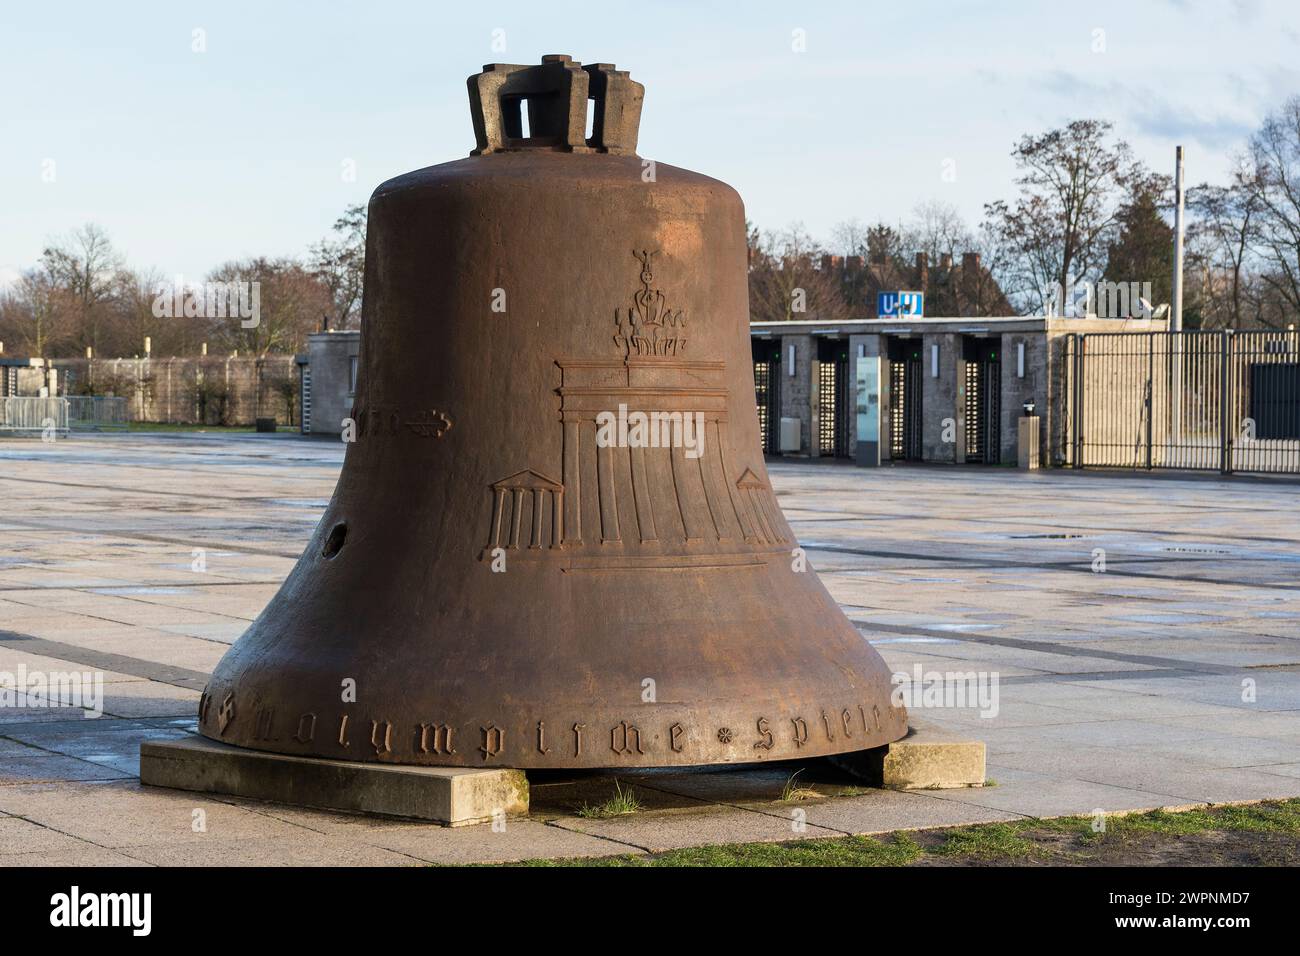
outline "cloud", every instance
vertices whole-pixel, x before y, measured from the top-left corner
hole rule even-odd
[[[1167,140],[1194,141],[1212,151],[1228,151],[1243,144],[1257,128],[1266,105],[1245,79],[1236,75],[1216,79],[1221,100],[1231,97],[1232,104],[1215,104],[1194,89],[1188,89],[1188,97],[1195,100],[1195,105],[1176,102],[1145,86],[1118,81],[1096,82],[1057,70],[1044,83],[1045,90],[1078,104],[1077,115],[1109,119],[1118,128],[1127,128],[1141,135]]]
[[[1128,120],[1138,132],[1152,137],[1171,140],[1192,140],[1211,150],[1226,151],[1244,145],[1257,127],[1256,123],[1220,116],[1206,119],[1166,101],[1150,100],[1146,107],[1130,114]]]

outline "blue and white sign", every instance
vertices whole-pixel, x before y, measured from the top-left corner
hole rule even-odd
[[[892,292],[879,292],[877,298],[877,315],[881,318],[923,317],[923,293],[910,291],[896,291]]]

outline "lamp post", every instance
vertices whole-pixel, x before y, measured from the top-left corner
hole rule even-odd
[[[1176,443],[1179,439],[1181,424],[1182,386],[1182,337],[1184,230],[1184,175],[1183,148],[1180,144],[1176,149],[1175,194],[1175,223],[1171,307],[1169,323],[1170,339],[1170,408],[1171,412],[1170,431],[1171,439]]]

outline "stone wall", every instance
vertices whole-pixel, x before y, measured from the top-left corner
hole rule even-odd
[[[921,370],[924,382],[922,390],[922,444],[924,460],[939,462],[963,462],[965,458],[965,427],[964,376],[965,364],[962,352],[962,336],[950,333],[923,334]],[[933,374],[933,347],[938,346],[938,377]],[[955,427],[945,436],[945,419],[954,419]]]
[[[308,336],[308,353],[310,364],[310,433],[337,435],[342,431],[343,419],[351,415],[354,399],[353,363],[359,358],[360,332],[353,330],[316,333]]]
[[[815,377],[818,371],[814,339],[809,335],[783,335],[782,339],[781,386],[781,417],[799,419],[801,423],[801,441],[799,454],[804,456],[815,455],[818,420],[818,404],[816,398]],[[794,374],[790,375],[789,358],[791,345],[795,348]]]
[[[1040,449],[1045,453],[1049,448],[1048,434],[1053,418],[1049,403],[1049,340],[1043,333],[1010,333],[1002,335],[1000,451],[1000,459],[1002,464],[1015,464],[1018,459],[1018,422],[1023,413],[1023,406],[1026,401],[1033,401],[1040,421]],[[1019,377],[1019,348],[1024,345],[1024,377]]]

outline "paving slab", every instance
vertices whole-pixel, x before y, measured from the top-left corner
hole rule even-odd
[[[83,843],[79,848],[63,850],[20,853],[0,853],[0,867],[6,868],[47,867],[143,867],[151,865],[126,854],[89,843]]]
[[[367,844],[393,850],[431,863],[450,864],[515,862],[529,859],[598,857],[640,853],[639,846],[622,842],[610,835],[586,833],[577,829],[527,820],[508,820],[503,829],[493,830],[490,825],[451,829],[409,825],[377,830],[364,839]]]
[[[1108,812],[1184,808],[1197,802],[1182,796],[1071,779],[1063,779],[991,764],[988,769],[989,777],[995,782],[993,786],[960,790],[936,791],[930,796],[966,806],[1007,811],[1020,817],[1041,818],[1092,814],[1098,809]]]
[[[1265,773],[1276,774],[1293,777],[1300,777],[1300,762],[1291,762],[1293,763],[1275,764],[1264,764],[1256,765],[1250,768]]]
[[[894,831],[970,825],[980,823],[1007,822],[1023,818],[1023,814],[989,807],[936,800],[939,793],[955,793],[967,791],[901,791],[875,790],[857,795],[787,808],[787,815],[798,809],[803,811],[809,824],[846,834],[869,835]]]
[[[1065,751],[1042,750],[999,755],[995,763],[1016,769],[1037,771],[1056,778],[1122,787],[1178,797],[1184,802],[1225,802],[1285,798],[1300,795],[1300,780],[1289,780],[1285,775],[1264,773],[1254,769],[1235,768],[1226,770],[1135,749],[1117,750],[1093,747],[1078,747]]]
[[[1212,725],[1217,731],[1239,737],[1253,739],[1279,739],[1297,745],[1297,752],[1300,753],[1300,711],[1256,712],[1242,710],[1224,715],[1216,715]],[[1207,724],[1203,717],[1170,716],[1150,718],[1152,723],[1168,727],[1203,727]]]
[[[17,817],[6,816],[0,818],[0,858],[11,855],[35,853],[48,853],[52,854],[74,852],[93,846],[85,841],[54,829]]]
[[[396,851],[323,836],[296,834],[291,837],[264,839],[188,841],[122,849],[117,852],[153,866],[195,866],[214,867],[237,866],[400,866],[427,865],[427,861]]]
[[[304,836],[304,829],[258,812],[256,808],[207,799],[204,795],[142,787],[136,779],[92,784],[81,783],[35,786],[0,786],[0,810],[105,847],[120,848],[202,841],[214,836],[226,840],[291,838]],[[196,820],[201,820],[204,830],[196,830]],[[95,768],[108,774],[107,768]]]
[[[149,720],[130,720],[101,716],[93,728],[86,727],[85,719],[39,723],[0,728],[0,748],[5,741],[51,753],[69,756],[114,769],[133,777],[139,777],[139,745],[146,740],[176,740],[189,735],[190,720],[183,719],[153,718]]]
[[[0,789],[29,784],[63,782],[102,781],[130,779],[130,772],[94,762],[52,753],[6,754],[0,761]],[[0,796],[0,806],[4,805],[4,798]]]
[[[605,819],[585,819],[577,817],[562,817],[549,822],[552,827],[613,841],[649,852],[658,852],[708,844],[748,842],[769,842],[797,838],[833,837],[843,834],[837,830],[816,825],[796,826],[806,823],[792,812],[801,808],[791,807],[791,812],[781,816],[758,810],[714,805],[702,805],[699,809],[663,811],[653,814],[633,814]]]

